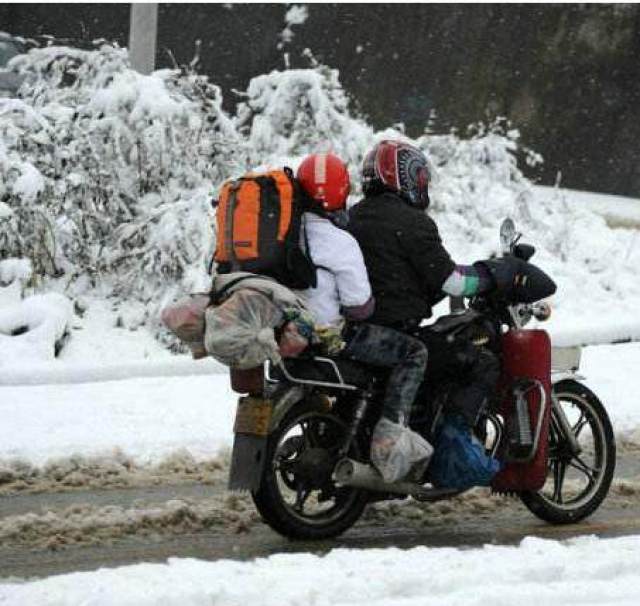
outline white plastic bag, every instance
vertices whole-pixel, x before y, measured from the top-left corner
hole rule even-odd
[[[374,430],[371,443],[371,461],[387,483],[395,482],[406,477],[412,469],[416,475],[421,475],[425,471],[433,452],[433,448],[427,440],[407,427],[393,422],[385,417],[381,417]]]
[[[252,289],[239,289],[218,306],[208,308],[205,313],[205,348],[210,355],[222,363],[232,368],[247,369],[259,366],[269,359],[276,363],[280,362],[280,356],[275,338],[274,328],[283,322],[283,311],[265,295]]]
[[[205,311],[210,303],[209,296],[205,294],[197,294],[183,299],[174,304],[163,309],[161,315],[162,322],[181,340],[189,346],[193,357],[197,359],[206,356],[204,345],[205,323]]]

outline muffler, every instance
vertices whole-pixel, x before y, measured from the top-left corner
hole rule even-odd
[[[361,463],[348,458],[343,458],[337,463],[333,473],[333,480],[339,485],[355,487],[372,491],[390,493],[411,496],[420,501],[435,501],[455,495],[461,491],[454,489],[427,488],[419,484],[407,481],[401,481],[390,483],[385,482],[380,474],[373,466]]]

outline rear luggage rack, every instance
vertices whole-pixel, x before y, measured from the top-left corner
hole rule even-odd
[[[328,364],[337,378],[337,382],[333,382],[313,380],[296,377],[290,374],[285,365],[284,362],[280,362],[277,366],[287,380],[292,383],[310,385],[355,391],[360,389],[356,386],[345,382],[338,366],[334,360],[325,357],[315,356],[311,360],[321,363]],[[268,380],[272,380],[270,374],[271,364],[269,368]]]

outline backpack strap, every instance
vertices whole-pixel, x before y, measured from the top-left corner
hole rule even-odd
[[[237,277],[225,284],[221,289],[216,291],[214,286],[209,292],[210,304],[217,305],[221,303],[229,291],[229,290],[242,281],[250,279],[260,279],[272,282],[272,278],[258,274],[250,274]]]
[[[225,225],[225,241],[227,249],[227,254],[230,264],[231,272],[239,270],[239,264],[235,253],[233,236],[234,230],[234,216],[237,200],[237,194],[243,180],[239,179],[232,184],[229,193],[229,199],[226,210]]]
[[[216,290],[214,285],[209,293],[210,300],[210,304],[215,305],[220,304],[223,300],[230,288],[243,281],[250,278],[261,277],[253,274],[248,276],[241,276],[232,280],[219,290]]]

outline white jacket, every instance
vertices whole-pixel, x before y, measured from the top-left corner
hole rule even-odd
[[[358,307],[363,306],[372,301],[372,293],[362,253],[356,240],[347,232],[335,226],[330,220],[311,213],[304,213],[301,230],[301,246],[305,248],[305,230],[313,263],[317,266],[317,287],[298,291],[315,317],[318,324],[322,326],[337,325],[342,318],[341,308]]]

